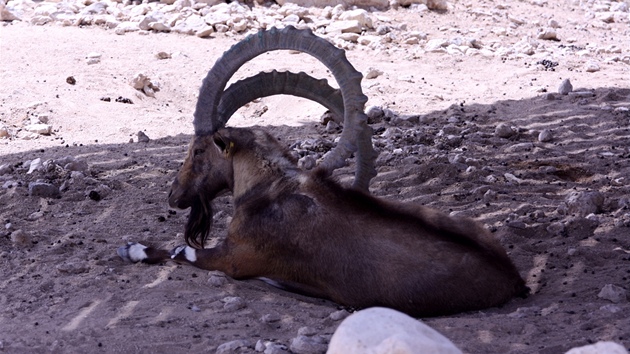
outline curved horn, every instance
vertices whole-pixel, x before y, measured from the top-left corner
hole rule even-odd
[[[344,101],[344,128],[339,142],[335,148],[327,154],[319,167],[329,174],[335,169],[345,165],[345,159],[358,149],[354,186],[364,190],[368,189],[371,178],[377,174],[372,165],[376,156],[371,143],[371,129],[367,125],[367,118],[363,110],[368,97],[362,93],[361,84],[362,75],[348,61],[343,50],[336,47],[324,39],[316,36],[309,30],[298,30],[291,26],[279,30],[274,28],[251,35],[233,46],[219,58],[202,83],[193,122],[196,136],[211,134],[224,125],[229,117],[220,117],[217,113],[222,94],[227,82],[242,64],[265,52],[284,49],[301,51],[313,56],[323,63],[332,73],[339,85]]]
[[[332,88],[325,79],[316,79],[303,72],[297,74],[290,72],[279,72],[275,70],[271,72],[264,72],[236,82],[227,88],[222,94],[218,109],[218,116],[220,121],[226,121],[240,108],[246,104],[258,98],[281,94],[286,94],[305,98],[316,102],[320,104],[330,111],[334,117],[341,119],[344,115],[343,99],[340,90]]]

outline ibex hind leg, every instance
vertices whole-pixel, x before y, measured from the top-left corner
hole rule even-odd
[[[135,263],[140,262],[150,264],[159,263],[171,259],[171,252],[150,247],[145,246],[139,243],[129,242],[128,244],[117,249],[117,253],[123,260]]]

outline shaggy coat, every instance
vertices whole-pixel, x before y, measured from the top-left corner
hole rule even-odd
[[[131,244],[118,251],[125,259],[154,263],[170,258],[209,270],[219,270],[236,279],[265,278],[271,283],[291,291],[322,298],[355,308],[378,306],[389,307],[417,317],[434,316],[481,309],[501,305],[513,297],[526,295],[529,290],[500,243],[480,224],[470,219],[450,216],[417,204],[386,201],[357,190],[343,187],[317,170],[306,172],[299,169],[294,158],[275,138],[261,129],[224,128],[214,134],[194,138],[187,159],[172,186],[169,202],[172,207],[192,209],[185,234],[188,246],[181,246],[170,252]],[[211,202],[219,193],[230,190],[234,199],[234,214],[225,239],[215,248],[202,249],[211,228],[212,215]]]

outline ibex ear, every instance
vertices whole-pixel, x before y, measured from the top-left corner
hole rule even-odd
[[[225,156],[229,156],[233,151],[234,147],[235,146],[233,141],[229,138],[220,134],[215,134],[213,138],[215,144],[218,148]]]

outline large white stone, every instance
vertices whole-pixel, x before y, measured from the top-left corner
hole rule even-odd
[[[617,343],[608,341],[601,341],[594,344],[574,348],[565,353],[568,354],[628,354],[628,351],[621,345]]]
[[[462,353],[451,341],[435,330],[420,321],[400,312],[391,309],[375,307],[357,312],[346,318],[336,330],[330,342],[327,354],[386,354],[390,353],[405,354],[433,353],[438,354],[458,354]]]

